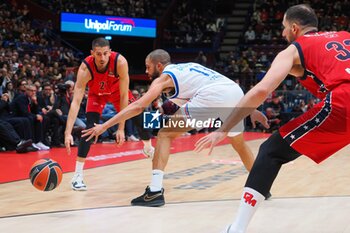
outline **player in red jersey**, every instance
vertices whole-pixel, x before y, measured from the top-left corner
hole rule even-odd
[[[288,73],[294,76],[312,93],[323,100],[301,116],[289,122],[282,127],[260,146],[259,152],[246,182],[236,220],[226,228],[225,233],[241,233],[246,232],[249,222],[257,208],[269,191],[282,165],[297,158],[302,154],[319,163],[350,143],[350,33],[344,31],[338,32],[317,32],[318,20],[314,10],[307,5],[296,5],[289,8],[284,15],[283,24],[283,35],[291,45],[277,55],[263,80],[246,94],[219,130],[200,139],[196,145],[196,150],[199,151],[208,146],[212,147],[225,137],[229,129],[246,116],[254,109],[258,107],[275,88],[284,80]]]
[[[99,122],[100,116],[104,107],[107,102],[111,102],[118,112],[126,107],[134,99],[132,94],[129,89],[129,84],[128,63],[124,56],[116,52],[111,52],[109,41],[103,38],[97,38],[92,43],[91,55],[85,58],[79,68],[77,76],[77,81],[74,90],[73,100],[69,111],[65,133],[65,144],[68,154],[70,154],[70,147],[73,143],[73,138],[71,134],[73,126],[79,110],[81,102],[85,92],[86,87],[88,87],[88,95],[86,111],[87,121],[87,128],[93,127],[95,123]],[[76,163],[75,174],[72,180],[72,190],[86,190],[86,186],[83,181],[83,168],[85,160],[90,149],[91,142],[86,142],[85,138],[81,138],[78,148],[78,153]],[[150,132],[141,130],[142,121],[136,117],[133,122],[136,124],[141,138],[145,145],[144,150],[146,155],[151,156],[154,149],[151,144],[150,138],[151,136]],[[125,122],[121,122],[116,133],[116,141],[119,146],[125,142],[124,126]]]

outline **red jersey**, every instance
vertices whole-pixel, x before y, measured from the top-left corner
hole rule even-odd
[[[350,33],[346,32],[312,32],[298,38],[294,43],[298,50],[302,65],[305,70],[305,74],[299,81],[311,92],[323,100],[312,108],[300,116],[291,120],[279,129],[281,135],[289,145],[301,154],[305,155],[319,163],[350,143],[350,37]]]
[[[86,112],[97,112],[101,114],[104,107],[107,102],[111,102],[114,106],[117,111],[120,112],[120,99],[119,80],[119,76],[117,72],[117,64],[119,53],[111,52],[108,64],[105,72],[99,72],[95,64],[93,56],[89,56],[83,61],[86,65],[91,75],[91,79],[88,83],[89,90],[87,103]],[[130,90],[128,90],[129,103],[133,102],[134,100],[133,96]]]
[[[324,98],[327,93],[343,83],[350,82],[350,33],[345,31],[341,31],[339,32],[314,32],[308,33],[296,39],[293,43],[297,48],[298,50],[302,65],[305,70],[304,76],[299,80],[303,86],[305,86],[311,93],[320,98]]]
[[[83,62],[85,63],[91,75],[91,79],[88,83],[89,91],[89,96],[94,95],[100,96],[107,95],[111,95],[112,93],[119,92],[119,76],[117,73],[117,64],[119,53],[115,52],[111,52],[107,66],[106,72],[98,72],[93,56],[91,55],[85,58]]]

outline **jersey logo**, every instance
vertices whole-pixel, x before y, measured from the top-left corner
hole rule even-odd
[[[113,72],[111,71],[109,71],[108,74],[108,76],[113,77],[115,76]]]

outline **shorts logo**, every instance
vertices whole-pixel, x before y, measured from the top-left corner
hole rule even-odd
[[[160,129],[161,127],[161,118],[162,120],[161,114],[159,111],[159,110],[155,111],[149,112],[144,112],[143,115],[143,128],[146,129]]]

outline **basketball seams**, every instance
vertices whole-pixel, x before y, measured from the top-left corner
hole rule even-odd
[[[43,180],[45,177],[45,176],[41,177],[40,175],[44,173],[45,172],[49,172],[50,174],[50,171],[49,164],[47,165],[41,169],[33,181],[34,183],[32,184],[36,184],[37,180],[42,178]],[[46,180],[46,181],[42,187],[43,187],[43,189],[39,186],[34,186],[36,187],[43,191],[44,191],[47,185],[50,175],[46,175]]]
[[[30,171],[30,177],[32,184],[40,172],[42,170],[52,162],[48,159],[40,159],[40,160],[34,163]],[[39,172],[33,175],[31,174],[33,173],[36,168]]]
[[[29,174],[31,183],[33,184],[33,186],[39,190],[44,191],[50,191],[54,189],[61,183],[62,177],[62,171],[61,167],[56,161],[49,159],[44,158],[46,159],[41,159],[35,162],[32,167]]]

